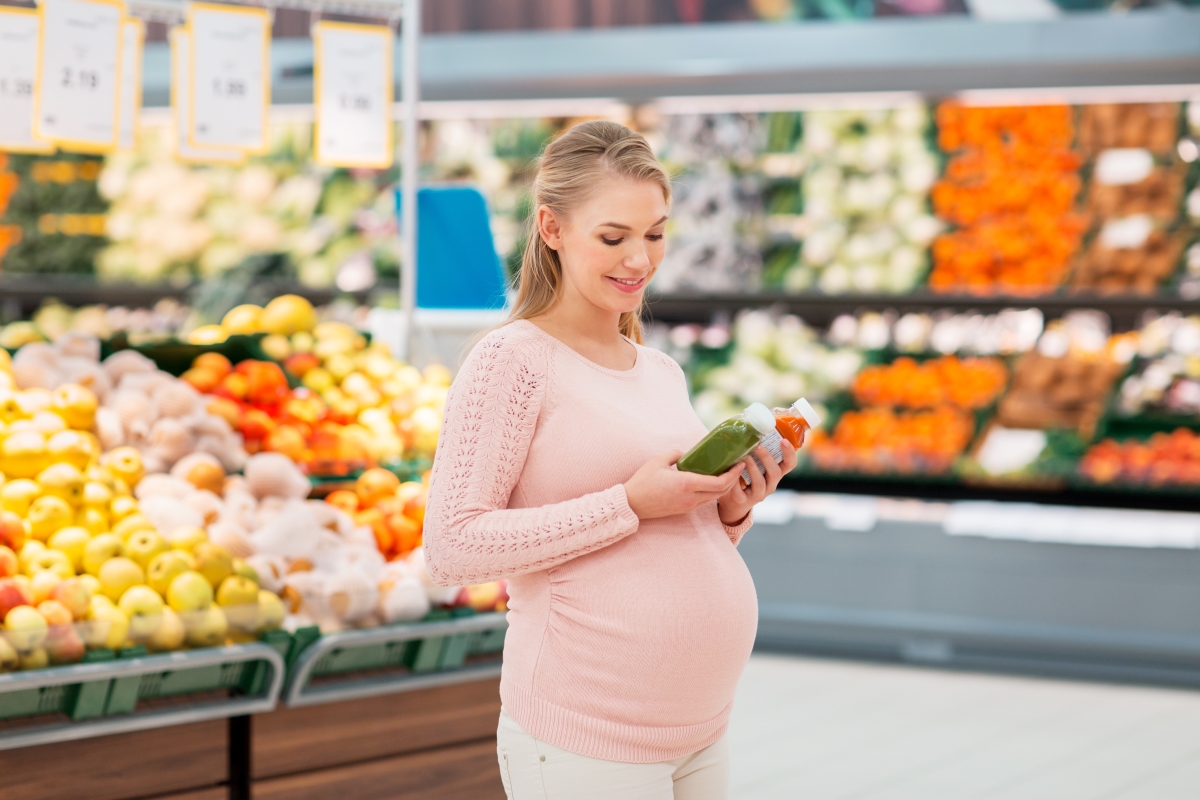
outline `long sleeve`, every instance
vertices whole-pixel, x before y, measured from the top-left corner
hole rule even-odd
[[[424,528],[424,547],[432,579],[443,585],[473,584],[553,567],[616,542],[637,530],[639,520],[629,507],[622,484],[563,502],[534,508],[508,509],[509,496],[520,477],[550,381],[548,349],[544,341],[508,328],[495,331],[478,344],[463,366],[450,393],[432,475]]]

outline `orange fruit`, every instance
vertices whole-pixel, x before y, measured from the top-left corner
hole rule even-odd
[[[369,507],[386,498],[394,496],[400,485],[399,477],[389,471],[381,468],[373,468],[365,471],[356,481],[355,490],[363,505]]]

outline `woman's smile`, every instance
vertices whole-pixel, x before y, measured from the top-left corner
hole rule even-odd
[[[639,291],[644,287],[646,280],[645,276],[633,278],[634,277],[622,278],[614,276],[605,276],[608,281],[619,291],[627,293],[635,293]]]

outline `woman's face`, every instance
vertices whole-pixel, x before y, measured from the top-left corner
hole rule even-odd
[[[598,308],[608,312],[621,313],[632,311],[640,306],[645,289],[661,262],[665,253],[664,230],[669,210],[661,189],[655,182],[605,177],[587,201],[572,209],[568,217],[558,217],[545,204],[537,209],[539,232],[548,245],[558,253],[563,270],[564,290],[577,294]]]

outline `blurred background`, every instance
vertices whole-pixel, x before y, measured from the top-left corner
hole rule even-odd
[[[697,412],[710,427],[754,402],[780,407],[806,396],[824,420],[740,547],[759,591],[759,636],[732,725],[735,798],[1191,798],[1200,794],[1200,552],[1200,10],[1195,2],[1052,0],[427,0],[419,10],[418,263],[407,265],[399,213],[404,166],[331,166],[314,159],[314,22],[397,23],[385,2],[297,2],[272,8],[266,149],[223,164],[180,155],[169,38],[185,7],[168,0],[129,3],[145,24],[135,140],[108,153],[0,151],[0,343],[11,355],[3,390],[24,397],[82,382],[99,396],[98,449],[134,446],[152,477],[204,451],[236,482],[262,454],[286,456],[282,486],[257,492],[249,514],[193,499],[189,519],[286,607],[277,624],[219,638],[234,661],[188,637],[147,660],[153,640],[103,636],[61,663],[40,663],[17,638],[11,665],[0,656],[0,774],[16,797],[69,796],[80,790],[46,782],[56,759],[84,759],[102,772],[100,797],[227,797],[494,797],[495,680],[506,596],[501,584],[440,592],[427,580],[419,550],[425,487],[448,385],[471,338],[504,318],[505,292],[527,240],[536,157],[549,140],[582,119],[611,118],[644,133],[676,181],[666,259],[650,287],[648,340],[685,368]],[[129,351],[200,399],[213,427],[138,434],[117,354]],[[337,559],[283,544],[275,516],[287,497],[344,516]],[[393,136],[404,151],[403,45],[395,40]],[[154,736],[172,736],[196,766],[170,773]],[[38,400],[5,418],[7,442],[36,418]],[[203,488],[134,481],[137,497]],[[175,684],[160,658],[199,658]],[[33,582],[42,565],[16,545],[17,568]],[[182,517],[139,511],[164,535]],[[32,532],[30,504],[0,500]],[[456,224],[461,242],[433,246],[445,224]],[[120,438],[104,437],[105,408],[116,415]],[[402,302],[406,275],[416,283],[412,316]],[[27,475],[0,462],[9,484]]]

